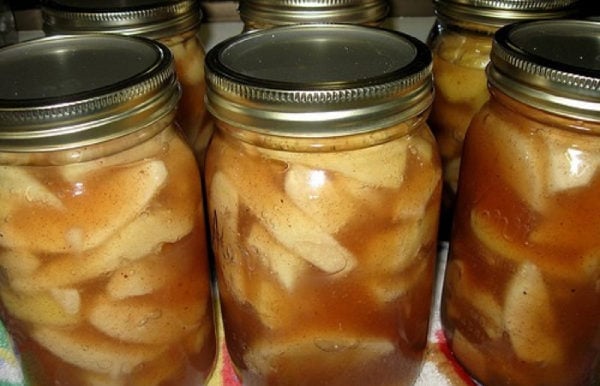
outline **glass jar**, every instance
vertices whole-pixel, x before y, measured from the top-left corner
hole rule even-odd
[[[403,34],[363,26],[307,24],[281,27],[240,35],[218,45],[206,54],[207,107],[214,116],[216,128],[206,156],[206,185],[213,250],[215,255],[226,342],[235,368],[245,385],[327,384],[412,385],[419,371],[427,336],[441,186],[441,171],[435,141],[425,121],[432,99],[431,56],[424,43]]]
[[[600,23],[565,20],[521,23],[499,29],[493,43],[488,71],[491,99],[474,118],[466,134],[454,225],[442,301],[442,323],[456,357],[476,379],[485,384],[502,385],[597,385],[600,380],[600,152],[600,48],[597,43],[600,32]]]
[[[327,0],[323,1],[313,0],[240,0],[238,8],[239,15],[244,24],[244,32],[280,26],[309,23],[344,23],[371,26],[380,26],[388,15],[389,7],[387,0]]]
[[[199,172],[193,153],[173,123],[174,113],[180,94],[169,49],[149,39],[104,34],[44,38],[0,49],[0,240],[0,315],[15,341],[29,384],[94,385],[201,385],[212,369],[216,348],[208,261]]]
[[[157,40],[169,47],[173,54],[179,83],[182,89],[182,94],[179,104],[176,119],[194,150],[200,165],[203,164],[205,150],[212,132],[212,124],[207,118],[204,102],[205,82],[203,63],[205,54],[199,34],[199,26],[203,17],[198,0],[178,0],[167,2],[163,0],[43,0],[42,5],[43,29],[47,35],[95,33],[112,33],[144,37]]]
[[[528,0],[434,0],[436,20],[427,41],[433,55],[433,70],[435,86],[435,97],[429,119],[429,123],[439,144],[443,167],[444,185],[442,203],[442,226],[440,234],[444,241],[448,239],[458,179],[463,142],[466,130],[473,116],[489,98],[485,69],[488,64],[493,35],[500,27],[511,23],[525,20],[559,18],[574,14],[578,9],[579,0],[552,0],[548,1]]]

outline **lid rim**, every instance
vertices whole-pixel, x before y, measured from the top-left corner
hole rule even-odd
[[[600,26],[596,23],[579,20],[548,20],[516,23],[502,28],[495,35],[490,56],[490,62],[486,70],[490,84],[508,95],[532,105],[540,109],[575,118],[600,121],[600,69],[595,69],[572,65],[566,60],[573,58],[548,57],[544,47],[536,46],[531,47],[521,46],[514,40],[515,34],[520,32],[525,34],[527,28],[531,32],[541,33],[541,28],[560,28],[562,36],[569,36],[568,27],[589,28],[589,33],[595,33],[597,37],[600,32]],[[560,41],[552,40],[549,44],[560,45],[569,44],[574,45],[576,41]]]
[[[423,112],[430,105],[432,96],[431,55],[425,44],[413,37],[396,31],[382,30],[357,25],[305,24],[306,25],[281,26],[227,39],[217,45],[207,53],[205,62],[207,85],[207,107],[217,118],[233,124],[237,121],[258,131],[274,130],[282,135],[320,136],[332,129],[339,131],[334,135],[345,135],[351,132],[377,129],[382,121],[389,121],[389,116],[396,114],[398,122],[407,118],[407,110],[413,115]],[[294,37],[304,33],[306,38],[317,32],[325,40],[327,36],[334,41],[343,33],[357,33],[351,37],[364,39],[376,47],[378,38],[386,37],[386,43],[393,42],[398,52],[392,53],[403,57],[403,61],[393,62],[397,67],[390,68],[387,73],[374,73],[354,74],[356,78],[340,80],[313,79],[300,76],[300,80],[270,79],[261,72],[249,75],[222,62],[224,53],[237,49],[247,55],[243,45],[240,49],[240,42],[261,46],[261,39],[280,39],[287,44],[290,36]],[[382,56],[391,55],[386,45],[378,46]],[[349,122],[360,123],[361,128],[350,128]],[[299,51],[313,46],[300,45]],[[376,114],[382,114],[386,118],[378,119]],[[409,54],[401,48],[412,49]],[[309,37],[306,44],[314,43]],[[290,67],[291,74],[296,70]]]
[[[389,13],[390,7],[386,1],[376,0],[358,2],[345,0],[332,0],[321,2],[305,2],[292,0],[288,1],[268,2],[246,0],[239,3],[238,12],[241,19],[246,22],[260,22],[275,25],[280,25],[296,23],[358,23],[381,22]]]
[[[462,24],[469,23],[480,24],[488,28],[498,29],[505,25],[517,22],[535,19],[550,19],[571,16],[580,12],[576,5],[582,0],[565,0],[543,1],[538,0],[526,1],[486,0],[460,0],[456,1],[450,0],[434,0],[434,12],[436,17],[444,21],[449,24],[456,23]]]
[[[9,53],[12,48],[17,54],[19,49],[42,48],[54,49],[56,43],[62,47],[74,42],[73,53],[82,45],[97,44],[99,52],[105,55],[114,52],[112,47],[122,44],[120,48],[139,49],[147,56],[139,56],[142,65],[129,73],[125,72],[119,75],[124,77],[96,85],[93,81],[86,83],[81,79],[73,78],[78,82],[84,83],[71,90],[46,96],[42,85],[39,91],[33,90],[30,97],[10,99],[0,99],[0,150],[24,151],[36,148],[41,151],[66,149],[101,142],[125,135],[138,130],[140,124],[147,124],[143,119],[134,119],[137,123],[132,125],[132,119],[139,114],[146,116],[166,114],[175,107],[180,95],[180,91],[175,72],[172,54],[167,47],[160,43],[146,38],[104,34],[88,35],[50,36],[18,44],[1,51]],[[93,79],[94,71],[99,71],[98,76],[102,78],[108,75],[106,71],[86,68]],[[69,64],[63,63],[67,72],[77,66],[76,61]],[[54,78],[48,78],[47,82],[52,82]]]
[[[170,3],[166,2],[156,5],[140,6],[128,8],[91,8],[68,6],[61,5],[59,1],[46,1],[42,5],[43,30],[49,34],[72,33],[92,33],[115,32],[128,35],[137,35],[158,38],[197,28],[201,24],[202,16],[202,10],[197,0],[180,0]]]

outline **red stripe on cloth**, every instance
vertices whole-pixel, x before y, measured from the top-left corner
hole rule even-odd
[[[435,332],[435,338],[437,342],[437,345],[440,351],[445,357],[452,366],[453,370],[459,378],[465,382],[465,385],[472,386],[478,386],[472,379],[463,367],[458,362],[454,356],[449,346],[445,335],[442,329]]]
[[[237,386],[242,385],[234,371],[230,356],[229,355],[225,343],[223,343],[221,348],[223,363],[222,362],[221,377],[223,382],[223,386]]]

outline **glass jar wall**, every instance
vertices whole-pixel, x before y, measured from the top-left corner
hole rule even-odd
[[[110,385],[200,385],[208,378],[216,355],[211,290],[199,170],[192,152],[173,122],[179,94],[169,49],[150,40],[110,34],[45,38],[0,49],[0,201],[0,271],[1,318],[14,340],[29,384]]]
[[[306,0],[240,0],[238,10],[240,17],[244,24],[244,32],[280,26],[308,23],[342,23],[372,26],[380,26],[388,15],[389,6],[386,0],[328,0],[324,1]]]
[[[430,53],[424,44],[406,35],[361,26],[312,24],[282,27],[241,35],[217,45],[207,54],[208,108],[215,117],[216,129],[206,157],[206,186],[213,248],[215,255],[226,342],[235,368],[244,385],[328,384],[412,385],[418,375],[426,343],[432,291],[441,182],[441,171],[435,141],[425,122],[432,97]]]
[[[596,40],[600,29],[598,23],[570,21],[544,21],[506,26],[497,33],[492,48],[488,78],[490,82],[491,99],[474,118],[466,135],[454,223],[442,302],[442,322],[454,354],[473,377],[484,384],[506,385],[596,385],[600,380],[600,236],[598,195],[600,191],[600,70]]]
[[[440,235],[444,240],[448,240],[459,174],[461,155],[465,133],[472,118],[489,98],[485,69],[488,64],[493,35],[502,26],[523,20],[563,18],[578,12],[579,0],[557,0],[542,2],[535,0],[513,1],[495,0],[477,1],[435,0],[434,5],[436,20],[428,38],[428,44],[433,54],[433,68],[436,96],[429,119],[429,123],[439,144],[444,174],[444,184],[442,206],[442,226]]]
[[[204,105],[205,81],[203,64],[205,53],[198,33],[202,15],[198,0],[179,0],[168,2],[161,0],[90,0],[86,1],[66,0],[44,0],[42,4],[43,27],[46,35],[96,33],[112,33],[150,38],[167,45],[173,53],[179,82],[182,88],[182,95],[179,103],[176,120],[183,130],[196,155],[200,165],[203,164],[205,150],[212,132],[212,123],[208,119]]]

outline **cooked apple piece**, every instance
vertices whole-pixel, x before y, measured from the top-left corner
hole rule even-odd
[[[405,184],[398,192],[398,197],[390,206],[392,207],[394,219],[409,219],[422,218],[429,215],[425,213],[432,200],[437,199],[441,186],[441,171],[437,167],[437,160],[433,159],[432,148],[432,144],[421,139],[417,138],[413,138],[409,150],[411,157],[410,165],[412,170],[405,178]]]
[[[181,376],[184,374],[184,366],[189,365],[189,359],[185,357],[185,354],[178,350],[168,350],[155,359],[150,362],[146,363],[133,373],[130,377],[128,385],[133,386],[159,386],[174,381],[174,377],[178,375]]]
[[[547,187],[550,193],[555,193],[587,185],[597,173],[600,163],[600,148],[594,140],[586,141],[582,141],[580,137],[581,133],[574,134],[566,131],[548,130],[544,150],[548,158],[548,162],[546,170],[548,178]]]
[[[173,218],[174,214],[170,210],[160,209],[142,214],[118,232],[101,247],[82,254],[73,254],[58,256],[39,268],[36,272],[29,276],[16,278],[10,282],[12,286],[21,291],[33,291],[51,288],[71,286],[93,279],[113,271],[123,265],[159,251],[163,243],[175,242],[185,236],[192,230],[194,218],[190,215],[186,218]]]
[[[52,296],[62,307],[68,314],[79,314],[81,307],[81,298],[78,290],[70,288],[56,288],[49,291]]]
[[[288,290],[293,289],[298,278],[304,274],[309,266],[306,261],[292,253],[280,244],[277,240],[272,237],[264,227],[257,223],[253,224],[247,239],[248,244],[252,253],[255,253],[267,269],[270,274],[273,274],[281,285]]]
[[[361,245],[359,255],[364,256],[365,262],[365,267],[372,267],[383,274],[395,274],[400,273],[414,264],[423,242],[422,236],[422,232],[417,221],[408,222],[408,221],[384,229],[368,238],[367,237]]]
[[[273,199],[263,202],[257,197],[269,197],[264,195],[254,195],[245,197],[245,201],[252,210],[261,217],[262,224],[268,227],[270,233],[283,245],[291,251],[323,271],[331,274],[351,271],[357,263],[355,257],[332,236],[321,228],[318,223],[313,221],[296,207],[285,200],[277,200],[278,193]]]
[[[123,265],[113,272],[106,286],[106,291],[112,298],[119,299],[150,294],[154,293],[167,285],[187,276],[192,268],[193,261],[197,256],[167,253],[163,253],[156,255],[149,255],[142,259],[134,261],[129,264]]]
[[[157,346],[125,343],[109,339],[105,336],[92,332],[85,328],[73,330],[69,329],[45,327],[36,328],[32,332],[33,339],[46,349],[64,361],[80,368],[117,377],[131,373],[134,368],[157,357],[163,352],[164,348]]]
[[[240,204],[238,195],[235,184],[223,173],[217,171],[212,178],[209,187],[209,206],[214,207],[214,212],[211,219],[211,226],[217,229],[210,229],[214,232],[213,239],[219,244],[226,248],[239,244],[239,208]]]
[[[204,58],[204,51],[197,39],[191,38],[190,39],[178,41],[170,40],[166,41],[175,59],[177,75],[180,77],[183,84],[195,84],[204,83],[204,66],[203,62]]]
[[[220,290],[223,293],[227,292],[239,303],[244,305],[244,309],[251,309],[262,324],[272,329],[276,329],[289,322],[289,318],[293,315],[295,307],[290,300],[288,291],[278,282],[259,277],[259,275],[270,275],[266,269],[260,273],[253,265],[260,264],[255,261],[256,256],[246,256],[241,260],[240,255],[233,258],[238,260],[221,259]]]
[[[404,269],[404,272],[389,273],[380,273],[367,282],[371,292],[380,304],[392,302],[409,293],[422,283],[423,279],[431,279],[427,271],[431,266],[427,260],[421,257],[412,262],[411,266]]]
[[[37,208],[24,207],[17,211],[11,213],[10,219],[0,224],[0,231],[4,236],[1,240],[8,248],[26,250],[45,253],[58,253],[87,251],[99,246],[124,226],[140,215],[163,185],[167,177],[167,171],[162,161],[143,161],[130,166],[116,169],[102,179],[86,185],[84,193],[63,199],[64,210],[49,206]]]
[[[240,235],[239,224],[239,198],[235,185],[222,172],[216,172],[208,185],[209,192],[208,197],[209,207],[214,207],[210,217],[213,249],[221,267],[222,277],[222,286],[232,293],[236,300],[243,303],[247,300],[247,287],[248,283],[247,274],[244,267],[246,263],[243,258],[244,255],[241,250],[243,242]]]
[[[124,342],[141,343],[160,345],[172,343],[188,334],[199,326],[206,312],[206,304],[199,299],[194,298],[190,299],[175,300],[166,305],[157,303],[156,299],[146,296],[117,300],[101,294],[95,301],[88,315],[89,322],[96,328],[107,335]]]
[[[64,208],[62,201],[49,189],[41,182],[29,173],[25,166],[5,166],[0,166],[0,180],[2,183],[0,190],[0,199],[3,203],[0,210],[0,214],[4,217],[9,213],[13,212],[14,206],[25,205],[32,205],[37,204],[47,206],[59,210]]]
[[[295,311],[297,308],[291,300],[288,292],[284,290],[281,286],[269,281],[261,280],[255,280],[248,284],[246,296],[246,303],[254,310],[256,315],[263,325],[273,330],[279,329],[283,327],[286,328],[297,321],[291,320],[294,315],[297,315]]]
[[[594,259],[588,256],[575,256],[571,259],[551,259],[547,257],[552,250],[552,246],[556,238],[552,239],[548,236],[561,234],[555,231],[549,232],[552,227],[552,223],[547,221],[539,221],[526,237],[522,239],[514,233],[516,227],[509,226],[508,222],[488,211],[476,209],[471,212],[471,227],[475,235],[483,245],[500,258],[509,260],[516,264],[520,264],[526,261],[534,262],[544,275],[551,277],[565,279],[577,283],[581,282],[582,278],[589,277],[584,272],[592,266]],[[563,225],[553,224],[558,226],[556,230],[560,230]]]
[[[454,63],[449,63],[441,59],[434,62],[435,74],[436,90],[447,100],[452,103],[465,103],[473,106],[474,110],[482,106],[489,98],[489,94],[487,90],[487,80],[485,72],[482,68],[475,68],[467,67]]]
[[[277,240],[288,249],[323,271],[329,273],[348,273],[356,264],[355,257],[330,234],[323,230],[320,225],[308,216],[294,204],[290,200],[280,187],[276,185],[265,166],[247,157],[242,157],[240,153],[224,144],[223,149],[223,157],[229,161],[223,171],[234,186],[241,200]]]
[[[547,175],[545,153],[542,142],[538,137],[524,131],[518,126],[507,118],[501,120],[493,114],[485,116],[489,127],[501,127],[503,130],[486,130],[486,137],[489,141],[490,148],[497,148],[495,163],[498,167],[500,176],[529,206],[538,211],[542,211],[547,206]],[[527,167],[515,167],[516,161],[527,163]]]
[[[513,261],[519,263],[532,257],[535,251],[525,245],[527,241],[518,239],[515,235],[511,234],[507,219],[502,218],[499,214],[486,210],[476,208],[471,211],[470,219],[471,225],[471,229],[481,244],[494,254]]]
[[[216,331],[213,325],[212,321],[212,316],[206,313],[206,318],[210,318],[208,323],[203,323],[190,334],[183,339],[183,344],[185,347],[185,352],[189,354],[195,354],[201,352],[206,346],[207,341],[216,337]]]
[[[492,40],[487,36],[466,36],[460,33],[445,34],[437,41],[437,45],[435,49],[437,55],[449,62],[456,63],[469,68],[478,68],[483,70],[490,61],[488,54],[491,52]]]
[[[470,306],[469,312],[469,316],[462,316],[458,310],[459,306],[449,305],[453,318],[472,318],[476,319],[490,339],[500,339],[504,331],[503,320],[503,311],[502,306],[493,294],[484,288],[476,285],[473,281],[466,269],[463,261],[456,259],[451,259],[448,263],[446,271],[446,281],[452,290],[453,296],[457,298],[456,302]]]
[[[313,169],[297,164],[291,164],[285,175],[285,192],[295,205],[303,211],[322,227],[327,232],[333,234],[337,232],[353,219],[361,209],[359,200],[352,195],[352,191],[345,189],[344,181],[347,177],[336,175],[320,169]]]
[[[438,39],[436,46],[432,48],[434,64],[433,68],[437,89],[445,98],[453,103],[467,103],[480,106],[488,99],[487,84],[485,69],[490,60],[489,55],[491,48],[491,39],[487,37],[478,38],[461,36],[460,34],[446,34]]]
[[[154,158],[162,154],[167,147],[172,135],[169,131],[164,130],[142,142],[136,142],[135,146],[129,148],[110,155],[106,156],[106,149],[104,145],[98,145],[98,147],[88,148],[85,153],[86,159],[80,162],[73,162],[73,160],[69,160],[71,163],[61,166],[58,170],[63,179],[71,184],[84,182],[102,175],[107,170],[136,162]],[[160,124],[165,124],[161,120]]]
[[[76,291],[74,292],[60,292],[53,294],[48,292],[30,293],[26,294],[16,292],[6,288],[1,288],[0,293],[2,301],[8,312],[11,316],[20,320],[38,325],[51,326],[69,326],[77,324],[81,319],[79,303],[79,295],[76,290],[61,290],[64,291]]]
[[[562,362],[564,354],[560,340],[560,335],[551,302],[551,297],[541,272],[535,265],[525,261],[508,285],[504,307],[504,325],[516,355],[522,360],[528,362],[553,364]]]
[[[41,260],[35,255],[25,251],[19,251],[7,249],[0,252],[0,265],[10,281],[12,278],[26,276],[32,273],[41,266]]]
[[[332,152],[306,153],[300,153],[266,149],[260,149],[261,154],[265,157],[282,161],[290,165],[300,165],[312,169],[338,173],[343,176],[353,178],[370,187],[398,188],[403,183],[407,152],[407,139],[400,139],[373,146],[358,149]]]

